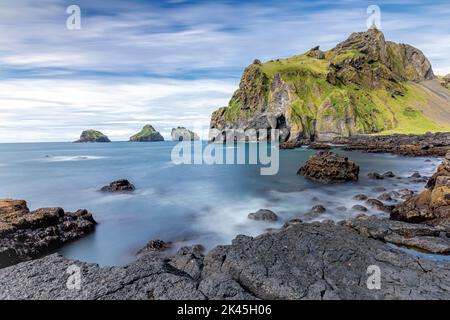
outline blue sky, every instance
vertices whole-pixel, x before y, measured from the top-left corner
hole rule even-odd
[[[445,74],[450,73],[450,3],[446,1],[357,1],[353,0],[335,1],[322,0],[316,1],[196,1],[180,0],[158,1],[130,0],[126,1],[72,0],[1,0],[0,12],[0,142],[17,141],[74,141],[84,128],[97,128],[116,140],[123,140],[147,123],[151,123],[167,137],[171,128],[180,125],[191,127],[208,127],[210,113],[220,106],[225,105],[238,84],[243,69],[256,58],[263,60],[291,56],[303,52],[316,45],[329,49],[355,31],[366,30],[366,8],[373,3],[381,7],[381,28],[388,40],[412,44],[422,50],[430,59],[436,73]],[[80,5],[82,30],[66,30],[66,8],[73,4]]]

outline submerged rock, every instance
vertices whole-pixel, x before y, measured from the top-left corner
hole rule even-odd
[[[134,135],[130,137],[129,141],[132,142],[153,142],[164,141],[163,137],[159,132],[155,130],[153,126],[148,124],[143,127],[141,131]]]
[[[80,136],[79,140],[73,142],[78,143],[104,143],[111,142],[109,138],[105,135],[99,131],[91,129],[82,132],[81,136]]]
[[[135,186],[127,180],[125,179],[121,179],[112,182],[108,185],[101,188],[100,191],[105,192],[131,192],[135,190]]]
[[[261,209],[254,213],[250,213],[248,216],[249,219],[255,220],[260,221],[258,220],[267,221],[276,221],[278,220],[278,216],[272,211],[267,209]]]
[[[64,244],[82,237],[93,231],[96,223],[91,214],[85,210],[79,210],[73,213],[66,212],[61,208],[42,208],[30,212],[24,200],[0,199],[0,268],[21,262],[37,258],[49,253],[53,252]]]
[[[351,181],[357,181],[359,173],[359,166],[354,162],[345,157],[341,157],[331,152],[319,152],[308,159],[304,166],[300,168],[297,174],[302,175],[309,179],[323,183],[337,183]]]

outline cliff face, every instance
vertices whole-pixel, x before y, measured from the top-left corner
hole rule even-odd
[[[171,132],[171,137],[173,141],[196,141],[200,139],[200,137],[194,132],[184,127],[176,127],[178,128],[173,128]]]
[[[325,53],[316,47],[304,54],[285,59],[272,60],[264,64],[257,60],[245,70],[238,89],[234,94],[227,107],[223,107],[214,112],[211,119],[211,129],[222,131],[229,129],[280,129],[280,140],[294,142],[302,138],[327,141],[337,136],[346,136],[387,131],[403,133],[424,133],[428,131],[450,131],[450,123],[444,119],[426,117],[438,98],[442,105],[442,95],[422,86],[423,82],[436,81],[430,63],[420,50],[408,45],[385,41],[383,33],[375,29],[371,29],[366,32],[353,33],[349,38]],[[447,106],[444,117],[450,115],[450,99],[447,95],[443,101]]]

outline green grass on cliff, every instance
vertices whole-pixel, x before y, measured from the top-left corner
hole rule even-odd
[[[325,53],[327,59],[316,59],[303,54],[286,59],[272,60],[261,65],[252,65],[251,68],[260,68],[265,77],[256,84],[255,88],[263,88],[266,100],[270,95],[270,84],[276,74],[280,74],[283,81],[287,82],[295,93],[296,97],[291,104],[290,109],[291,120],[302,128],[307,133],[313,132],[315,123],[318,117],[329,117],[333,119],[340,119],[345,122],[347,118],[357,116],[353,134],[358,133],[375,133],[380,134],[403,133],[419,133],[442,131],[450,131],[450,124],[446,127],[435,123],[414,107],[415,104],[427,105],[426,98],[411,85],[405,83],[393,88],[405,94],[393,97],[391,93],[384,89],[374,90],[363,85],[349,84],[345,85],[340,83],[334,85],[328,82],[326,78],[328,72],[327,67],[331,59],[334,64],[362,55],[358,50],[347,50],[336,55],[331,50]],[[225,120],[232,121],[251,116],[252,110],[242,110],[240,104],[232,98],[225,112]],[[393,57],[395,67],[399,74],[407,76],[413,71],[403,69],[403,62],[405,58],[399,47],[388,45],[389,54]],[[386,67],[378,63],[373,63],[371,67],[374,73],[387,72]],[[332,107],[323,108],[320,115],[319,110],[325,101],[331,102]]]

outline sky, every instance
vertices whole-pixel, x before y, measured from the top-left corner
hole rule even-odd
[[[211,113],[219,107],[227,105],[232,93],[237,89],[242,71],[256,58],[263,61],[297,55],[319,44],[323,50],[330,49],[354,32],[366,30],[367,10],[368,5],[378,5],[381,10],[381,28],[387,40],[410,44],[422,50],[432,63],[435,74],[450,74],[450,2],[409,0],[377,1],[346,0],[340,1],[264,0],[258,1],[168,0],[164,1],[124,0],[0,0],[0,142],[43,142],[76,140],[83,129],[96,128],[115,140],[125,140],[149,122],[168,139],[172,127],[208,128]],[[78,5],[81,10],[81,29],[71,30],[65,25],[69,15],[66,11],[70,5]]]

